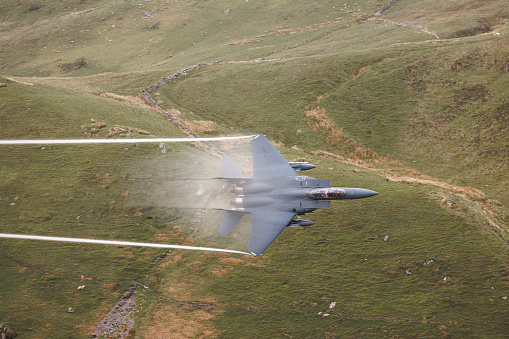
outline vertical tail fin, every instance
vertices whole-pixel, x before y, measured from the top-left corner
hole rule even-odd
[[[227,235],[237,226],[240,221],[240,220],[247,212],[240,211],[224,210],[222,216],[220,225],[219,229],[219,233],[222,235]]]

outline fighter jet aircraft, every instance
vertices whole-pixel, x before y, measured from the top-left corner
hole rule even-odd
[[[219,230],[220,234],[227,235],[240,221],[243,216],[249,212],[252,216],[252,223],[250,236],[247,249],[254,255],[261,255],[286,227],[298,227],[314,225],[309,220],[294,219],[295,216],[311,212],[317,209],[330,207],[330,200],[355,199],[365,198],[378,194],[374,191],[358,188],[330,187],[331,180],[320,180],[310,177],[296,174],[296,170],[300,171],[313,168],[316,166],[300,162],[288,163],[264,135],[259,135],[251,141],[251,145],[253,160],[253,177],[248,177],[243,174],[239,166],[226,156],[221,161],[223,176],[214,178],[226,180],[231,186],[231,192],[237,195],[231,202],[232,208],[223,210]]]

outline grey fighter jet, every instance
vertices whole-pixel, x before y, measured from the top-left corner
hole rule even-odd
[[[310,177],[296,174],[296,170],[307,170],[316,166],[305,163],[288,163],[264,135],[259,135],[251,141],[251,145],[253,160],[253,177],[248,177],[243,174],[239,166],[226,156],[221,161],[223,176],[214,178],[228,181],[231,185],[230,191],[238,195],[231,200],[232,208],[224,210],[218,232],[223,235],[227,235],[240,221],[245,214],[252,213],[252,224],[248,247],[248,251],[255,255],[261,255],[266,249],[286,227],[300,227],[313,225],[313,222],[300,219],[294,219],[295,216],[311,212],[317,209],[330,207],[330,200],[357,199],[370,197],[379,193],[367,189],[355,188],[342,188],[330,187],[331,180],[320,180]]]

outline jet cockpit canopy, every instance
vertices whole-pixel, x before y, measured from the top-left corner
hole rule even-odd
[[[313,199],[341,199],[345,197],[347,192],[343,189],[337,188],[319,188],[321,189],[316,189],[308,190],[306,193],[306,197]]]

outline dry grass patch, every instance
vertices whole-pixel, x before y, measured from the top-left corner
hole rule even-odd
[[[270,31],[266,33],[267,34],[278,37],[276,36],[292,35],[298,33],[314,31],[325,28],[329,28],[337,25],[343,18],[338,18],[331,21],[296,28],[279,27],[274,31]]]
[[[159,266],[161,269],[165,269],[170,266],[175,266],[179,264],[182,260],[183,259],[183,255],[182,251],[179,251],[174,254],[172,252],[172,255],[168,256],[160,262]]]
[[[227,258],[223,258],[221,259],[221,263],[232,266],[239,266],[243,264],[244,264],[244,260],[240,258],[228,257]]]
[[[144,338],[159,338],[163,339],[170,338],[216,338],[219,334],[217,330],[210,324],[210,320],[213,316],[205,310],[201,309],[190,310],[180,309],[173,305],[163,307],[154,314],[153,319],[154,325],[146,330]]]
[[[263,40],[256,38],[258,39],[245,39],[231,43],[231,45],[237,46],[241,46],[248,45],[261,42]]]
[[[418,178],[406,176],[392,176],[389,174],[386,175],[387,180],[391,182],[402,183],[414,183],[433,186],[438,187],[457,194],[462,194],[470,197],[474,199],[486,200],[486,195],[481,191],[475,188],[467,187],[456,186],[441,180],[430,178],[431,177],[422,176],[422,178]]]
[[[150,132],[133,127],[117,125],[114,125],[116,126],[110,128],[108,131],[108,137],[111,137],[115,135],[125,136],[129,133],[137,132],[137,133],[145,135],[150,135]]]
[[[143,99],[138,96],[125,96],[109,92],[105,93],[101,93],[100,96],[106,98],[108,98],[123,102],[131,105],[140,107],[148,109],[152,109],[152,107],[146,103]]]
[[[212,121],[198,120],[193,120],[188,118],[185,114],[178,110],[174,109],[171,109],[167,112],[183,124],[190,130],[196,133],[209,133],[215,131],[217,127],[216,123]]]
[[[17,83],[25,86],[31,86],[35,85],[33,83],[25,82],[21,81],[11,77],[9,77],[5,78],[5,79],[11,82]]]
[[[202,290],[207,280],[190,275],[185,275],[181,277],[172,276],[161,280],[161,285],[158,289],[162,292],[163,295],[158,295],[158,304],[157,309],[152,316],[152,326],[147,329],[144,333],[146,338],[212,338],[217,337],[219,333],[212,324],[213,312],[218,312],[215,299],[209,295],[203,295]],[[179,251],[174,254],[170,255],[159,264],[159,269],[164,270],[168,262],[174,263],[178,263],[186,269],[193,269],[205,263],[210,254],[204,253],[197,260],[187,261],[181,259],[187,254],[183,251]]]
[[[367,156],[374,156],[374,153],[368,150],[347,136],[342,129],[337,126],[330,118],[326,110],[318,105],[328,94],[323,94],[325,95],[318,96],[316,100],[311,103],[311,109],[304,112],[306,118],[309,126],[314,132],[319,132],[320,128],[329,131],[329,135],[326,141],[328,145],[334,146],[343,141],[343,144],[348,145],[348,147],[351,151],[351,155],[361,159]]]

